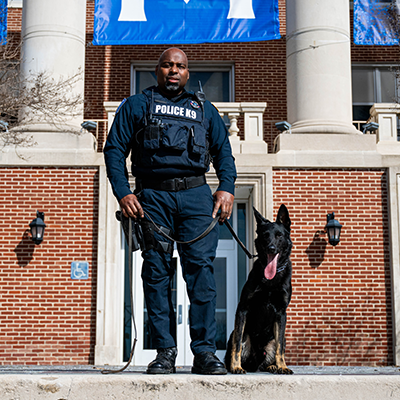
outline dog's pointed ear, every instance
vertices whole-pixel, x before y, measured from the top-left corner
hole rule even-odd
[[[282,203],[278,212],[276,220],[276,223],[281,224],[283,225],[288,232],[290,232],[291,222],[290,218],[289,217],[289,213],[285,205],[283,204]]]
[[[255,207],[253,207],[255,219],[256,219],[257,224],[261,224],[261,223],[265,222],[265,220],[263,216],[257,211]]]

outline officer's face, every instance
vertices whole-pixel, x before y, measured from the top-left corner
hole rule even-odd
[[[188,61],[185,53],[178,49],[172,48],[164,52],[161,57],[155,71],[157,76],[158,85],[162,93],[168,97],[172,97],[180,94],[185,86],[189,77]]]

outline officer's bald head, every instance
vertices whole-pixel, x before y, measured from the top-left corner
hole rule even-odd
[[[157,77],[158,86],[161,92],[167,97],[173,97],[179,95],[183,90],[189,78],[188,60],[186,54],[181,50],[175,47],[173,47],[164,51],[159,58],[158,64],[155,70]]]
[[[187,68],[188,66],[188,59],[186,54],[180,49],[176,47],[172,47],[167,49],[160,55],[157,66],[158,65],[159,67],[165,57],[168,57],[170,52],[175,52],[179,53],[184,57],[186,64]]]

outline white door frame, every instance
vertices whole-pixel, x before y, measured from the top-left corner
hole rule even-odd
[[[115,218],[115,211],[119,209],[107,179],[105,166],[99,166],[99,220],[97,272],[96,327],[95,365],[123,365],[123,325],[124,313],[123,306],[124,302],[123,297],[124,265],[120,257],[120,227],[118,222]],[[265,217],[272,219],[272,167],[253,167],[239,166],[236,184],[239,189],[241,185],[251,188],[249,204],[255,206]],[[207,176],[207,180],[211,186],[217,187],[218,179],[211,171]],[[252,223],[248,234],[252,235]],[[140,299],[135,294],[135,300]]]

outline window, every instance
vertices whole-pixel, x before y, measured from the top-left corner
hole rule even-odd
[[[198,81],[201,81],[202,86],[208,100],[212,102],[229,102],[234,101],[234,87],[233,83],[234,79],[234,68],[232,63],[223,64],[219,63],[215,63],[190,62],[190,78],[186,86],[186,90],[195,91],[199,90]],[[156,76],[154,70],[154,63],[148,62],[132,63],[131,83],[131,94],[136,94],[140,93],[147,87],[157,84]]]
[[[369,117],[369,110],[374,103],[392,103],[396,101],[398,93],[396,74],[396,67],[386,66],[352,66],[352,90],[353,112],[353,121],[367,121]]]

